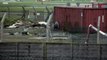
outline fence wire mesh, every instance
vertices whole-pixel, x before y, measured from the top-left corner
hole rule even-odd
[[[67,43],[61,44],[63,43],[59,44],[61,43],[45,43],[47,44],[43,43],[44,44],[40,43],[1,43],[0,46],[0,60],[106,60],[107,58],[107,54],[106,49],[107,51],[107,45],[105,44],[97,45],[99,44],[73,44]]]

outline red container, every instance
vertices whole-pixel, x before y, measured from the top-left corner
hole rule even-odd
[[[99,23],[101,23],[100,27],[101,25],[100,29],[105,32],[107,32],[107,9],[105,8],[80,8],[66,7],[55,7],[54,10],[54,21],[57,21],[59,24],[61,30],[64,30],[72,32],[87,32],[88,26],[91,24],[95,26],[96,28],[97,26],[98,16],[101,16],[101,22]],[[92,31],[93,33],[93,30]]]

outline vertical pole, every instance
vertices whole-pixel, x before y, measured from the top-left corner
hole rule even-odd
[[[89,52],[88,47],[88,43],[89,45],[88,41],[89,42],[90,30],[91,25],[89,25],[87,32],[87,38],[85,42],[86,46],[85,44],[86,48],[85,46],[86,50],[86,54],[88,58],[88,50]],[[87,58],[86,57],[86,59],[87,59]]]
[[[50,29],[48,25],[47,24],[46,33],[47,39],[48,41],[50,36],[49,35],[49,32],[50,34],[49,29]]]
[[[89,44],[88,43],[90,32],[90,25],[88,28],[87,34],[87,38],[85,42],[85,44]]]
[[[71,60],[73,60],[74,57],[73,53],[74,55],[73,51],[74,52],[73,46],[75,46],[75,44],[71,43],[72,53],[71,57],[72,55]]]
[[[102,46],[104,45],[99,44],[99,60],[102,60]]]
[[[46,32],[47,42],[50,38],[51,37],[52,37],[50,28],[52,27],[50,27],[51,23],[53,14],[51,14],[48,19],[46,27]]]
[[[43,60],[47,60],[47,43],[42,43],[43,47]]]
[[[3,31],[4,23],[7,13],[4,13],[3,17],[1,21],[1,38],[0,42],[2,42],[3,38]]]
[[[99,36],[100,26],[100,18],[102,17],[98,16],[98,20],[97,27],[98,28],[97,35],[97,44],[100,44]]]
[[[16,60],[19,60],[19,47],[20,43],[16,43],[17,48],[16,49],[16,57],[17,55]]]
[[[32,44],[28,43],[28,57],[30,57],[31,51],[31,45]]]
[[[83,29],[83,9],[81,12],[81,33]]]

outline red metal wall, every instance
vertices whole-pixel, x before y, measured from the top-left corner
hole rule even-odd
[[[59,24],[60,29],[63,29],[64,25],[64,20],[66,20],[65,15],[66,11],[65,13],[65,8],[60,7],[58,8],[55,7],[54,10],[54,20],[58,22]]]
[[[81,31],[77,29],[81,29],[82,23],[81,25],[82,20],[80,19],[82,19],[81,14],[81,9],[75,8],[70,9],[72,8],[66,8],[66,17],[65,24],[66,22],[65,26],[66,25],[65,27],[67,31],[73,32],[77,32]]]
[[[79,8],[65,7],[55,7],[54,14],[54,19],[56,22],[57,20],[59,24],[61,28],[61,29],[72,32],[87,32],[87,29],[89,25],[90,24],[95,25],[93,26],[97,27],[98,16],[102,16],[101,19],[101,23],[100,27],[101,25],[101,30],[105,32],[107,32],[107,9],[103,8]]]
[[[104,9],[84,9],[84,20],[83,24],[84,22],[84,27],[87,29],[89,25],[90,24],[95,25],[93,26],[97,27],[98,16],[99,16],[103,16],[104,14]],[[104,30],[102,27],[103,26],[105,25],[102,23],[102,17],[101,17],[101,30]]]

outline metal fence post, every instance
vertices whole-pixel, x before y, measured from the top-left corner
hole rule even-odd
[[[48,19],[46,27],[46,34],[47,40],[51,39],[49,38],[52,37],[50,28],[52,27],[50,27],[51,23],[53,14],[51,14]]]
[[[72,54],[71,57],[72,55],[71,59],[74,60],[73,57],[74,59],[73,53],[74,55],[73,51],[74,53],[74,48],[72,47],[76,44],[71,43],[72,52],[71,50]]]
[[[102,17],[98,16],[98,22],[97,29],[98,27],[97,36],[97,44],[100,44],[99,35],[100,31],[99,33],[100,29],[100,18]]]
[[[43,47],[43,60],[47,60],[47,43],[42,43]]]
[[[102,46],[104,45],[98,44],[97,43],[98,49],[98,59],[96,60],[102,60],[102,54],[103,50],[102,52]]]
[[[100,55],[99,60],[102,60],[102,45],[100,43],[99,48],[100,50],[99,51]]]
[[[16,60],[19,60],[19,44],[21,44],[17,42],[16,45]]]
[[[3,17],[1,21],[1,38],[0,42],[2,42],[3,38],[3,33],[4,23],[7,13],[4,13]]]

